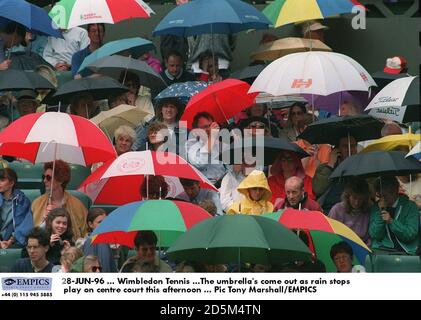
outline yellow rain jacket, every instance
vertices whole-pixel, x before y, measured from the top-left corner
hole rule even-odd
[[[273,204],[269,200],[271,199],[272,195],[267,179],[263,171],[254,170],[241,182],[237,189],[239,193],[243,194],[246,197],[240,201],[234,202],[234,204],[228,209],[227,214],[241,214],[258,215],[269,212],[273,212]],[[261,200],[257,201],[252,200],[249,195],[248,190],[250,188],[262,188],[265,190]]]

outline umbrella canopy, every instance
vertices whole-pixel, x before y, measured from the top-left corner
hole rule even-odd
[[[246,138],[242,140],[237,139],[230,145],[230,149],[223,152],[220,157],[220,160],[227,164],[239,164],[243,163],[243,157],[248,154],[254,156],[258,161],[262,155],[264,160],[264,162],[258,164],[272,165],[282,151],[291,151],[297,154],[300,159],[310,156],[306,152],[295,143],[290,142],[288,139],[282,137],[280,138],[276,138],[264,136],[261,140],[254,138]]]
[[[275,28],[281,26],[291,23],[306,21],[306,20],[321,19],[339,14],[352,13],[353,7],[359,4],[361,8],[365,8],[357,1],[353,0],[275,0],[263,10],[263,14],[269,19]]]
[[[51,105],[56,105],[61,102],[64,103],[71,103],[75,96],[75,95],[83,93],[88,93],[93,96],[94,100],[107,99],[111,95],[116,95],[121,94],[128,91],[129,89],[110,77],[104,77],[94,78],[86,78],[74,80],[67,82],[59,87],[56,92],[52,95],[48,95],[44,98],[43,102]]]
[[[141,0],[61,0],[52,8],[49,14],[60,28],[64,29],[68,29],[79,26],[98,23],[105,23],[114,24],[121,21],[134,18],[149,18],[153,11],[146,3]]]
[[[42,89],[55,90],[55,87],[47,80],[36,72],[28,71],[23,71],[19,70],[9,69],[10,70],[0,71],[0,91],[26,90],[24,89],[35,90]]]
[[[250,87],[247,83],[236,79],[227,79],[217,83],[212,84],[191,98],[180,120],[181,121],[187,121],[188,128],[192,128],[193,119],[196,114],[200,112],[208,112],[213,116],[216,122],[221,123],[229,119],[236,114],[254,104],[257,93],[249,94],[247,93]]]
[[[364,148],[361,152],[380,151],[388,151],[393,150],[399,148],[406,148],[407,151],[412,149],[421,139],[421,134],[415,134],[409,133],[407,134],[389,135],[381,138],[373,142]]]
[[[332,49],[319,40],[313,39],[309,39],[293,37],[288,37],[260,45],[255,52],[251,53],[250,59],[257,60],[272,61],[289,54],[293,53],[311,51],[327,51],[331,53]]]
[[[155,49],[154,45],[151,41],[138,37],[134,37],[136,38],[131,38],[118,40],[109,42],[98,49],[86,57],[79,68],[78,73],[84,69],[87,65],[99,59],[116,54],[119,54],[127,52],[127,54],[136,59],[142,55],[147,52]]]
[[[197,224],[177,239],[167,252],[170,258],[177,261],[198,261],[208,264],[231,263],[255,263],[267,265],[278,265],[299,260],[309,260],[311,256],[310,252],[303,242],[292,232],[275,221],[260,216],[246,215],[225,215],[205,220]]]
[[[419,141],[415,146],[406,156],[407,157],[411,157],[411,156],[420,161],[421,161],[421,141]]]
[[[175,83],[166,88],[159,93],[154,99],[158,105],[160,100],[171,98],[175,98],[179,99],[182,103],[187,104],[191,97],[198,93],[207,87],[209,85],[205,82],[201,81],[186,81],[188,82]]]
[[[106,161],[116,157],[115,150],[104,133],[91,122],[84,118],[64,113],[50,112],[44,113],[35,113],[24,116],[13,122],[0,133],[0,154],[12,156],[25,159],[35,163],[52,161],[56,159],[60,159],[70,163],[87,166],[94,163]]]
[[[267,65],[262,64],[258,64],[260,65],[248,66],[241,70],[235,72],[231,74],[231,78],[238,79],[246,82],[250,84],[250,86],[255,79],[266,66]]]
[[[406,77],[409,75],[404,73],[396,74],[387,73],[383,71],[379,71],[371,74],[372,77],[375,81],[378,86],[378,90],[380,90],[393,81],[401,78]]]
[[[51,65],[38,54],[37,53],[25,51],[26,52],[12,52],[10,58],[12,62],[9,68],[10,69],[26,70],[30,71],[34,70],[37,66],[41,65],[45,65],[53,69],[54,69]]]
[[[139,231],[151,230],[155,232],[158,238],[158,247],[168,247],[173,244],[176,239],[197,223],[204,220],[213,217],[199,206],[187,202],[164,200],[148,200],[129,203],[116,209],[102,221],[100,225],[93,231],[92,244],[104,243],[119,244],[134,248],[134,239]]]
[[[167,152],[143,151],[138,152],[128,152],[121,155],[117,158],[106,163],[91,174],[81,185],[79,190],[85,193],[96,203],[102,203],[120,205],[139,200],[140,196],[140,188],[145,179],[145,175],[161,175],[167,177],[185,178],[199,181],[202,188],[217,190],[200,172],[182,158],[175,154]],[[177,187],[170,180],[167,180],[170,190],[170,196],[175,197],[173,188]],[[116,192],[116,190],[124,190],[124,192]]]
[[[121,74],[127,73],[128,71],[132,73],[137,75],[139,79],[140,85],[150,88],[159,88],[166,87],[165,83],[161,76],[147,64],[142,61],[128,57],[115,55],[113,56],[105,57],[94,61],[86,65],[86,68],[96,73],[100,73],[111,77],[118,80]]]
[[[421,118],[421,105],[412,105],[410,106],[402,106],[373,108],[369,110],[368,114],[376,118],[380,119],[389,120],[401,123],[416,122]]]
[[[267,29],[270,23],[268,19],[259,11],[251,5],[239,0],[195,0],[176,7],[168,14],[164,17],[155,29],[153,33],[154,36],[169,34],[185,37],[202,34],[231,34],[250,29]]]
[[[45,10],[37,6],[23,0],[2,0],[0,3],[0,18],[6,19],[6,21],[11,21],[16,22],[26,27],[30,31],[37,34],[62,38],[61,33],[58,28],[48,15]]]
[[[330,179],[353,176],[370,177],[376,177],[380,175],[386,175],[399,176],[413,174],[421,172],[421,163],[412,157],[405,158],[406,153],[401,151],[371,151],[373,152],[362,153],[351,156],[342,161],[333,172],[330,177]]]
[[[348,56],[338,53],[330,52],[311,51],[290,54],[276,60],[270,64],[261,72],[252,85],[250,92],[265,92],[275,96],[293,94],[301,94],[306,93],[310,94],[327,95],[337,92],[354,90],[361,91],[368,91],[369,87],[376,85],[370,74],[357,62]]]
[[[337,271],[330,256],[330,250],[333,245],[341,241],[345,241],[351,246],[359,264],[364,264],[366,256],[371,251],[363,241],[359,238],[357,234],[344,224],[328,217],[321,212],[317,211],[305,211],[288,208],[284,210],[273,213],[264,214],[263,216],[277,221],[290,229],[296,229],[309,231],[311,239],[308,240],[313,244],[316,257],[324,263],[328,272],[332,272]]]
[[[126,125],[134,128],[140,124],[150,113],[147,112],[135,106],[126,105],[122,104],[122,105],[116,107],[109,110],[100,112],[98,115],[90,119],[94,123],[103,131],[107,134],[108,137],[114,137],[114,133],[117,128],[123,125]]]
[[[303,139],[312,144],[327,144],[336,145],[339,138],[349,135],[353,137],[358,141],[362,141],[380,138],[381,136],[381,130],[384,124],[383,122],[368,115],[359,115],[355,116],[333,117],[317,121],[307,126],[303,132],[298,137],[299,139]]]

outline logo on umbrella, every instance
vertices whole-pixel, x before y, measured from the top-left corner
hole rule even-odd
[[[387,114],[396,116],[400,116],[399,115],[400,108],[394,107],[390,107],[386,108],[379,108],[377,111],[377,113]]]
[[[361,78],[365,81],[368,81],[368,78],[366,74],[362,72],[360,74]]]
[[[145,165],[145,160],[141,159],[128,159],[126,160],[120,164],[118,170],[124,173],[129,173],[134,172],[141,168]]]
[[[303,79],[294,79],[293,83],[292,84],[291,88],[308,88],[312,86],[312,79],[308,79],[307,81]]]
[[[394,102],[398,100],[398,98],[393,98],[389,96],[384,96],[386,97],[379,97],[377,104],[378,103],[383,103]]]

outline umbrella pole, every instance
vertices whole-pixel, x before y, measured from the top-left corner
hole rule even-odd
[[[350,134],[348,130],[348,155],[350,158],[351,154],[350,139]]]
[[[57,143],[55,143],[54,146],[54,158],[53,162],[52,175],[50,191],[48,200],[48,204],[51,204],[52,200],[52,196],[54,180],[55,172],[56,159],[57,153]]]
[[[149,197],[149,185],[148,181],[149,183],[148,175],[146,175],[146,191],[147,193],[146,198],[148,201]]]
[[[241,257],[240,259],[241,253],[241,249],[239,246],[238,251],[238,271],[241,272]]]
[[[216,103],[218,107],[222,113],[227,123],[228,124],[229,124],[229,120],[224,112],[222,107],[216,94],[214,93],[212,93],[215,99]]]

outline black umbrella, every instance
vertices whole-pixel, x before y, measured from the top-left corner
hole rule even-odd
[[[43,7],[47,6],[48,5],[52,5],[59,1],[57,0],[27,0],[27,2],[29,2],[38,6]]]
[[[247,67],[241,70],[235,72],[231,74],[231,78],[233,78],[245,81],[251,85],[252,83],[267,65],[263,64],[260,64],[252,66],[247,66]]]
[[[353,116],[333,117],[317,121],[309,125],[298,137],[299,139],[303,139],[312,144],[327,144],[336,145],[340,137],[350,136],[354,137],[357,141],[376,139],[381,137],[381,130],[384,124],[383,122],[369,115],[359,115]]]
[[[59,87],[54,95],[48,95],[42,102],[51,105],[57,105],[59,102],[64,103],[70,103],[76,94],[84,93],[88,93],[93,96],[94,100],[107,99],[111,95],[116,95],[121,94],[130,90],[115,80],[111,78],[103,76],[105,77],[91,78],[86,78],[75,80],[70,81],[66,83]]]
[[[54,69],[50,64],[39,55],[37,53],[31,52],[15,52],[11,54],[11,60],[12,62],[10,66],[10,69],[26,70],[30,70],[30,71],[34,70],[37,66],[42,65],[46,65],[53,69]]]
[[[259,137],[252,137],[240,139],[236,139],[230,146],[230,148],[221,153],[220,160],[228,164],[239,164],[243,162],[244,155],[260,158],[260,157],[264,157],[264,165],[269,165],[273,164],[281,151],[290,151],[296,153],[299,158],[304,158],[310,155],[296,144],[284,138],[278,138],[263,136]]]
[[[418,173],[421,172],[421,163],[416,159],[411,157],[405,158],[406,153],[401,151],[371,151],[373,152],[362,153],[351,156],[342,161],[330,176],[330,179],[353,176],[368,177],[376,177],[382,175],[386,175],[399,176]]]
[[[47,80],[43,77],[37,73],[32,71],[27,71],[8,69],[10,70],[0,71],[0,91],[4,91],[23,90],[28,89],[32,90],[43,89],[55,90],[55,87]]]
[[[396,74],[387,73],[382,71],[379,71],[372,74],[371,75],[377,85],[376,91],[380,91],[382,89],[387,85],[393,81],[400,78],[405,77],[409,76],[408,75],[404,73]]]
[[[138,60],[127,57],[117,55],[113,55],[99,59],[87,65],[86,64],[86,68],[96,73],[99,73],[107,75],[116,79],[120,79],[120,75],[129,72],[137,75],[140,81],[140,85],[150,88],[162,88],[167,87],[161,76],[146,63]]]

